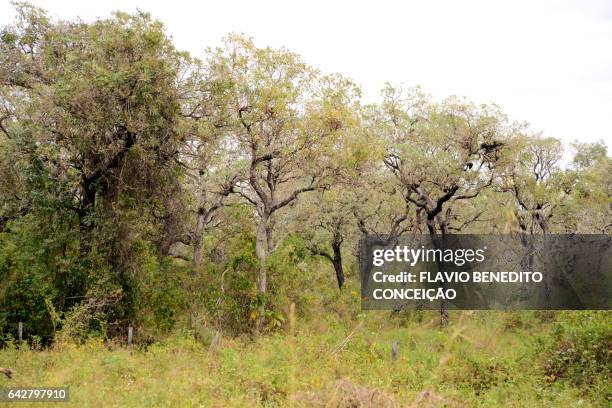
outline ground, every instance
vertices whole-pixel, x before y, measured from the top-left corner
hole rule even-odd
[[[606,397],[598,392],[547,376],[544,370],[547,346],[555,326],[544,313],[454,312],[448,328],[440,328],[434,312],[389,317],[389,312],[371,312],[349,322],[337,320],[318,321],[317,325],[296,323],[295,335],[286,331],[257,337],[219,338],[212,343],[199,341],[188,333],[176,333],[146,348],[137,346],[129,348],[94,339],[79,345],[64,343],[42,351],[13,346],[0,351],[0,366],[10,366],[15,372],[13,380],[0,379],[0,386],[70,386],[70,403],[61,406],[90,407],[163,406],[247,407],[262,406],[455,406],[459,407],[486,406],[523,407],[546,406],[606,406]],[[396,340],[399,346],[396,359],[392,359],[391,344]]]

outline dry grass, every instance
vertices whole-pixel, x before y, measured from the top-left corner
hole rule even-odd
[[[284,334],[263,336],[254,341],[220,338],[212,348],[188,336],[171,336],[165,342],[151,345],[148,350],[128,349],[94,340],[79,346],[66,343],[45,351],[11,348],[0,350],[0,366],[14,368],[14,379],[0,378],[0,386],[70,386],[71,400],[65,407],[174,407],[178,406],[229,407],[436,407],[491,406],[516,407],[559,406],[605,406],[605,402],[591,397],[583,390],[564,383],[547,384],[538,365],[540,355],[537,345],[548,337],[551,329],[545,325],[507,330],[504,314],[487,313],[461,314],[455,313],[449,329],[442,330],[426,321],[400,323],[371,314],[361,320],[337,326],[332,332],[314,332],[311,327],[297,327]],[[391,343],[400,344],[396,360],[391,358]]]

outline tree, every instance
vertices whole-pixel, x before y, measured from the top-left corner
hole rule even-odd
[[[329,261],[334,269],[338,288],[342,290],[345,280],[343,262],[342,247],[354,237],[356,232],[353,210],[356,202],[351,191],[337,185],[327,190],[318,192],[304,199],[291,215],[294,219],[296,231],[300,233],[305,240],[308,248],[313,255],[320,256]]]
[[[503,149],[511,133],[511,127],[497,107],[483,105],[479,107],[456,98],[452,97],[440,103],[435,103],[417,89],[412,90],[407,94],[388,85],[383,91],[383,103],[372,119],[386,147],[384,164],[392,176],[406,203],[415,206],[417,219],[424,215],[426,225],[434,245],[439,246],[436,234],[447,235],[456,204],[462,200],[474,199],[486,188],[492,184]],[[443,301],[441,308],[443,325],[447,320],[448,313]]]
[[[403,201],[395,192],[385,188],[385,180],[381,175],[379,163],[382,156],[382,150],[376,139],[363,125],[363,112],[360,110],[347,133],[339,142],[336,160],[338,167],[329,189],[313,194],[303,200],[285,217],[292,221],[287,223],[304,238],[312,254],[328,259],[334,269],[339,289],[343,287],[345,280],[343,261],[343,248],[349,247],[357,257],[359,238],[363,235],[375,235],[382,239],[391,240],[407,230],[409,223],[407,212],[401,208]],[[394,188],[386,183],[386,187]]]
[[[574,159],[572,161],[572,169],[568,171],[574,181],[571,196],[565,200],[565,211],[561,215],[561,221],[567,228],[571,228],[571,232],[584,233],[608,233],[612,227],[610,221],[612,217],[612,159],[608,156],[606,147],[603,141],[593,143],[583,143],[575,142],[572,146],[575,151]]]
[[[353,244],[354,254],[358,254],[358,238],[368,235],[375,236],[388,243],[402,234],[414,228],[414,220],[409,217],[409,209],[394,192],[381,188],[380,179],[365,178],[366,172],[359,171],[360,179],[351,177],[312,197],[310,201],[304,200],[305,208],[299,210],[306,219],[296,215],[297,222],[302,224],[301,232],[306,238],[312,253],[330,261],[336,274],[338,287],[342,288],[345,280],[342,250],[343,246]]]
[[[178,112],[176,77],[181,58],[163,32],[161,24],[153,21],[145,13],[134,16],[117,13],[114,19],[98,21],[92,24],[74,23],[50,23],[43,12],[23,4],[18,10],[22,18],[16,26],[5,29],[2,35],[3,67],[0,78],[5,93],[22,97],[18,102],[24,106],[19,123],[35,142],[35,149],[23,149],[22,153],[37,157],[53,173],[75,182],[75,208],[83,230],[90,229],[98,200],[106,198],[117,202],[117,193],[140,193],[138,186],[154,173],[164,169],[156,164],[167,162],[176,154],[179,135],[175,132]],[[18,136],[3,126],[6,137],[13,138]],[[137,166],[128,167],[129,162],[138,162]]]
[[[351,112],[350,108],[358,91],[350,81],[338,76],[323,76],[300,60],[298,56],[285,50],[276,50],[268,48],[257,48],[250,39],[231,35],[226,41],[224,48],[213,51],[209,60],[210,70],[218,75],[219,80],[228,81],[230,88],[228,102],[228,108],[234,124],[232,145],[237,148],[245,162],[247,170],[238,186],[240,195],[255,208],[259,220],[257,232],[256,251],[261,265],[258,286],[259,293],[258,328],[262,326],[265,309],[265,296],[267,289],[266,259],[275,247],[273,236],[276,212],[294,204],[303,193],[326,188],[335,169],[335,164],[332,159],[336,141],[341,135]]]
[[[384,100],[376,119],[387,148],[383,163],[393,176],[407,203],[414,204],[417,212],[425,214],[425,223],[430,234],[448,234],[453,207],[457,202],[477,197],[483,189],[491,185],[502,150],[510,133],[504,115],[494,106],[476,106],[452,97],[439,104],[431,101],[417,89],[406,95],[400,90],[388,86],[383,93]]]
[[[36,222],[61,225],[63,237],[77,237],[80,258],[70,273],[79,273],[78,278],[54,277],[56,286],[72,281],[75,287],[62,290],[62,300],[58,304],[65,308],[74,304],[74,300],[64,303],[65,299],[81,299],[85,296],[93,296],[92,288],[99,282],[123,288],[128,313],[133,304],[134,276],[138,260],[136,242],[147,239],[149,234],[159,228],[152,214],[162,206],[163,192],[176,183],[179,170],[174,161],[182,138],[179,99],[181,83],[178,74],[187,57],[175,50],[162,25],[143,13],[132,15],[117,13],[111,18],[88,23],[59,21],[53,23],[43,11],[26,4],[17,4],[18,18],[16,23],[3,29],[0,38],[0,98],[5,111],[0,118],[5,160],[10,151],[20,164],[16,172],[9,172],[23,189],[16,197],[2,196],[3,203],[10,203],[10,216],[34,212]],[[54,237],[60,254],[70,254],[70,242]],[[96,297],[111,290],[96,291]],[[1,169],[10,169],[3,161]],[[97,270],[108,270],[109,276]]]
[[[409,232],[416,232],[418,228],[418,218],[410,216],[411,206],[405,202],[397,187],[379,167],[360,173],[360,179],[354,184],[354,195],[356,202],[352,209],[358,229],[363,237],[367,235],[375,237],[383,242],[390,243],[404,233]]]
[[[534,235],[538,229],[545,235],[550,234],[550,220],[571,191],[571,181],[558,165],[562,155],[562,146],[559,140],[552,138],[543,138],[537,135],[533,136],[523,136],[515,138],[512,148],[514,159],[508,163],[501,177],[502,190],[511,193],[516,206],[515,214],[519,224],[520,230]]]
[[[183,145],[180,152],[179,163],[186,171],[186,188],[195,195],[196,209],[195,225],[181,241],[188,244],[193,244],[192,262],[195,267],[199,267],[202,259],[201,249],[204,231],[211,222],[217,211],[222,208],[228,197],[234,193],[239,171],[236,167],[229,164],[233,161],[228,146],[231,129],[231,121],[228,110],[228,82],[222,77],[218,77],[199,61],[195,61],[189,73],[183,100],[183,113],[189,130],[187,141]]]

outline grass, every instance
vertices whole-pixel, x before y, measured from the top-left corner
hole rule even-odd
[[[16,373],[13,380],[0,379],[0,386],[70,386],[71,402],[60,406],[89,407],[161,406],[251,407],[260,406],[485,406],[523,407],[544,406],[606,406],[605,398],[584,388],[578,388],[562,381],[549,382],[541,369],[544,348],[551,337],[552,323],[543,322],[532,313],[471,312],[453,313],[451,323],[447,329],[439,329],[435,313],[425,313],[389,318],[388,312],[359,315],[358,321],[336,322],[331,331],[313,330],[308,325],[296,327],[296,335],[281,333],[250,339],[223,338],[213,346],[200,343],[188,334],[176,334],[143,350],[138,348],[129,349],[93,340],[81,345],[57,344],[54,348],[42,351],[11,347],[0,351],[0,366],[12,367]],[[396,361],[391,358],[391,343],[395,339],[400,345]]]

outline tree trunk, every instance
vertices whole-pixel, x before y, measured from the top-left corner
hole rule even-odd
[[[270,218],[266,227],[266,236],[267,244],[268,254],[272,253],[274,251],[273,232],[274,224],[274,220]]]
[[[79,221],[80,243],[80,254],[81,258],[85,258],[89,252],[91,244],[91,234],[93,227],[93,220],[91,218],[95,207],[96,191],[94,183],[85,177],[82,183],[82,193],[83,195],[80,209],[79,210]]]
[[[442,235],[446,235],[448,232],[448,219],[446,218],[444,218],[439,215],[437,217],[437,221],[439,225],[440,231]]]
[[[335,241],[332,243],[333,255],[332,263],[336,274],[336,276],[339,289],[342,289],[345,280],[342,262],[341,243]]]
[[[196,227],[194,231],[193,240],[194,244],[192,262],[193,266],[196,267],[200,266],[202,257],[201,250],[203,235],[204,227],[206,224],[206,213],[204,207],[198,208]]]
[[[268,228],[269,216],[263,215],[260,221],[257,232],[256,241],[256,254],[260,262],[258,284],[258,302],[259,302],[256,321],[256,331],[258,332],[262,329],[265,319],[265,307],[267,287],[267,267],[266,262],[269,251]]]
[[[418,231],[419,234],[422,234],[422,212],[423,212],[422,208],[418,207],[417,207],[416,211],[415,220],[416,227]]]
[[[544,235],[548,235],[549,234],[549,230],[548,223],[546,219],[539,210],[535,212],[534,218],[537,223],[540,227],[541,228]]]
[[[430,214],[428,214],[427,219],[427,224],[430,235],[431,241],[435,249],[442,249],[440,241],[438,236],[436,236],[436,226],[435,224],[436,218]],[[444,298],[440,303],[440,322],[442,326],[447,326],[449,318],[448,307],[448,301]],[[439,272],[443,271],[444,267],[442,262],[438,259],[436,263]],[[446,282],[444,282],[439,286],[443,289],[446,289]],[[442,228],[442,236],[446,235],[446,230]],[[439,222],[441,229],[443,224]]]
[[[434,215],[427,214],[427,217],[426,222],[430,236],[433,238],[435,235],[436,234],[435,217]]]

